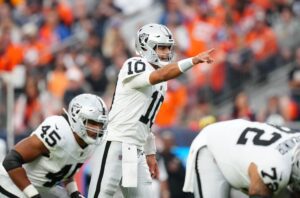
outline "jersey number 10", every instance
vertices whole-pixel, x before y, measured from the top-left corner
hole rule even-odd
[[[163,95],[159,94],[158,90],[157,92],[156,90],[152,95],[152,100],[146,112],[146,114],[141,116],[139,120],[140,121],[145,124],[148,124],[150,121],[150,128],[152,127],[154,120],[155,116],[160,105],[163,103],[164,99]],[[161,95],[160,96],[160,97],[157,96]]]

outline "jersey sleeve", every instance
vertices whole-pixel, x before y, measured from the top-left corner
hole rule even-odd
[[[151,72],[153,72],[148,68],[150,67],[149,63],[145,60],[141,58],[134,57],[129,59],[123,64],[122,71],[122,83],[131,88],[139,88],[151,85],[149,80]]]
[[[286,187],[289,181],[290,177],[290,166],[287,166],[286,162],[282,160],[280,160],[281,158],[279,159],[269,160],[265,160],[269,162],[265,163],[257,164],[258,172],[264,183],[274,194],[276,194],[285,187]],[[272,162],[272,164],[269,163]]]
[[[43,143],[50,152],[57,149],[57,147],[62,147],[60,146],[64,145],[64,138],[62,133],[61,132],[58,127],[60,119],[59,120],[59,116],[52,116],[47,118],[38,126],[38,128],[34,131],[33,131],[31,135],[36,135]]]

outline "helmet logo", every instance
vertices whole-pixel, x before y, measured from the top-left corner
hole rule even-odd
[[[71,116],[74,117],[81,111],[79,110],[83,107],[79,104],[77,103],[73,105],[71,109]]]
[[[145,51],[147,51],[147,49],[145,47],[149,37],[149,34],[143,33],[144,34],[140,34],[139,37],[139,43],[141,44],[141,48]]]

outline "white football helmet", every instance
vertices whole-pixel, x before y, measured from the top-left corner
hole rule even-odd
[[[136,38],[135,44],[136,50],[139,55],[144,58],[149,62],[160,67],[164,66],[169,63],[170,63],[174,55],[174,48],[175,42],[173,36],[171,32],[166,26],[158,24],[147,24],[140,28],[137,33]],[[157,46],[169,46],[170,48],[170,52],[168,56],[168,61],[162,61],[159,57],[155,50]]]
[[[292,184],[290,185],[293,190],[297,190],[298,192],[300,189],[300,145],[297,145],[293,153],[292,163],[292,167],[291,178]]]
[[[98,144],[103,138],[106,133],[106,128],[108,120],[108,115],[107,108],[105,104],[101,98],[95,95],[91,94],[80,94],[71,100],[68,108],[68,112],[64,109],[65,113],[67,114],[70,125],[73,131],[88,144]],[[103,125],[101,129],[97,127],[89,127],[88,124],[89,121],[93,121]],[[97,134],[96,138],[90,137],[86,131],[92,132]]]

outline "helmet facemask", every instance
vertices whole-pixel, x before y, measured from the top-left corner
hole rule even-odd
[[[82,122],[83,128],[82,133],[78,134],[82,140],[83,139],[87,144],[99,144],[104,137],[107,131],[106,126],[107,128],[107,116],[105,115],[106,116],[102,116],[96,120],[88,119],[84,119],[89,116],[82,116]]]

